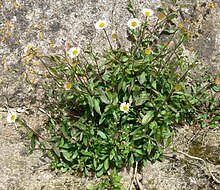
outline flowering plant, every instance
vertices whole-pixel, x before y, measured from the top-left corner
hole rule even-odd
[[[184,54],[185,49],[183,43],[187,41],[189,37],[185,29],[179,27],[175,20],[178,16],[178,10],[171,10],[160,6],[159,10],[143,9],[142,13],[146,16],[141,22],[138,18],[130,19],[127,23],[127,31],[130,47],[126,50],[114,47],[107,34],[108,26],[106,20],[100,20],[95,25],[96,29],[104,32],[110,48],[105,50],[101,54],[95,53],[90,49],[73,47],[63,56],[54,55],[48,56],[47,62],[52,61],[48,65],[41,59],[49,74],[50,84],[46,83],[42,84],[48,94],[50,117],[46,127],[48,141],[47,145],[41,147],[53,160],[50,168],[59,168],[63,171],[70,170],[77,170],[86,173],[93,170],[99,178],[111,168],[122,168],[128,164],[132,167],[134,163],[145,164],[150,161],[160,160],[165,147],[169,145],[172,139],[172,127],[185,123],[191,123],[199,111],[196,107],[200,105],[196,95],[189,86],[190,72],[196,65],[198,61],[195,55],[193,62],[189,62]],[[156,14],[157,11],[159,16],[153,25],[148,18]],[[37,144],[41,143],[39,139],[35,137]],[[32,51],[34,56],[39,57],[36,52]],[[131,5],[128,11],[133,11]],[[117,39],[117,33],[113,36]]]
[[[14,123],[16,121],[17,117],[17,113],[15,112],[9,112],[7,116],[7,122],[10,123]]]

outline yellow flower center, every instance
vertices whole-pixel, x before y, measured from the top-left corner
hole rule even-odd
[[[113,33],[112,35],[112,39],[117,39],[117,34]]]
[[[99,22],[99,27],[102,28],[106,25],[104,24],[106,23],[102,22],[100,24]]]
[[[216,85],[220,85],[220,78],[216,78],[215,83]]]
[[[164,13],[160,13],[158,16],[159,21],[160,20],[163,20],[165,17]]]
[[[72,84],[70,83],[66,83],[65,87],[66,87],[67,90],[70,90],[72,86]]]
[[[178,26],[181,30],[183,27],[183,23],[178,23]]]
[[[135,27],[136,25],[137,27],[137,22],[135,21],[134,20],[131,24],[131,26]]]
[[[176,92],[177,91],[181,91],[182,89],[182,88],[181,84],[176,84],[175,87]]]
[[[146,16],[150,16],[151,15],[150,11],[146,11],[145,14]]]
[[[151,54],[152,50],[149,48],[148,47],[145,51],[146,54],[149,55]]]
[[[73,56],[74,55],[77,55],[79,51],[77,50],[76,50],[72,51]]]
[[[11,119],[13,122],[16,118],[16,116],[14,115],[13,116],[12,114]]]
[[[124,109],[122,110],[128,111],[129,109],[130,108],[126,105],[122,107]]]

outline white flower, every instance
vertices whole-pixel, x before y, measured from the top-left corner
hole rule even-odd
[[[148,17],[153,15],[154,14],[153,10],[146,8],[142,9],[141,11],[144,15]]]
[[[136,28],[140,27],[141,23],[138,19],[134,18],[135,19],[130,19],[127,24],[128,27],[132,29],[136,29]]]
[[[107,25],[108,25],[106,20],[100,20],[96,22],[95,27],[95,28],[99,30],[99,29],[103,29],[107,27]]]
[[[15,112],[9,112],[7,117],[7,121],[8,123],[12,123],[16,121],[15,120],[17,119],[17,113]]]
[[[123,102],[122,104],[121,102],[120,109],[120,110],[124,112],[124,113],[128,113],[129,111],[130,104],[125,102]]]
[[[68,82],[65,82],[64,85],[65,90],[67,90],[67,91],[71,89],[72,87],[72,83]]]
[[[76,58],[80,53],[80,48],[78,47],[73,47],[71,48],[70,48],[68,52],[70,57],[72,58]]]

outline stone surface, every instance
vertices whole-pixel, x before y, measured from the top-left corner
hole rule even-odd
[[[126,22],[131,16],[126,9],[127,4],[127,0],[50,0],[46,1],[40,0],[36,1],[32,0],[0,0],[0,100],[0,190],[18,190],[22,189],[27,190],[51,190],[86,189],[86,187],[97,182],[97,179],[83,178],[66,174],[57,174],[48,170],[49,160],[43,157],[41,153],[37,151],[27,157],[29,142],[22,133],[17,130],[15,126],[6,124],[6,112],[4,109],[6,105],[14,109],[24,106],[28,108],[28,113],[21,113],[20,115],[27,118],[30,125],[37,128],[41,125],[46,116],[38,110],[43,105],[43,94],[42,89],[38,89],[37,80],[34,76],[34,72],[33,65],[26,64],[21,59],[24,55],[24,49],[29,45],[45,53],[61,52],[65,47],[65,42],[68,41],[73,45],[79,45],[83,48],[91,46],[97,51],[101,51],[103,47],[108,47],[102,31],[95,31],[94,23],[99,19],[106,19],[110,24],[106,33],[111,34],[113,30],[119,33],[119,38],[125,48],[129,44],[126,40]],[[173,154],[164,158],[164,162],[151,164],[143,170],[143,177],[142,182],[145,190],[175,190],[220,189],[219,185],[214,181],[204,167],[199,161],[189,159],[180,154],[174,155]],[[212,1],[194,0],[181,2],[186,24],[189,28],[194,29],[195,33],[191,45],[195,50],[199,50],[202,62],[209,72],[214,74],[219,73],[220,65],[220,54],[219,50],[220,42],[220,4],[219,0]],[[176,131],[176,136],[172,146],[176,147],[180,150],[187,152],[189,147],[198,139],[204,146],[210,145],[220,148],[219,129],[208,131],[184,127]],[[144,7],[156,8],[160,2],[159,0],[136,0],[135,5],[136,9],[139,10]],[[217,178],[220,179],[220,172],[219,164],[215,165],[211,162],[210,169]],[[128,190],[130,177],[128,173],[125,169],[122,173],[124,181]],[[35,87],[24,84],[25,79],[24,74],[28,75],[36,85]],[[220,154],[220,149],[215,149]]]

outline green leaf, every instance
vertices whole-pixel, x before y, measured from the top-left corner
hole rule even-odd
[[[67,167],[62,167],[61,170],[61,172],[65,173],[68,169]]]
[[[107,139],[107,136],[105,135],[106,134],[101,131],[99,130],[98,129],[97,134],[101,136],[101,138],[106,139]]]
[[[122,163],[121,157],[121,155],[120,157],[117,153],[114,158],[116,167],[120,167],[119,168],[122,166],[121,163],[122,165],[121,161]]]
[[[216,121],[220,121],[220,116],[217,116],[213,118],[212,121],[212,122]]]
[[[103,174],[103,169],[100,170],[100,171],[96,173],[96,175],[99,179]]]
[[[64,157],[67,161],[72,161],[71,155],[72,156],[70,152],[66,150],[62,149],[61,150],[61,151]]]
[[[155,80],[152,84],[152,87],[155,89],[157,89],[157,82]]]
[[[97,159],[95,157],[93,160],[93,165],[96,169],[97,167]]]
[[[122,85],[122,89],[125,94],[127,91],[127,83],[124,81]]]
[[[212,89],[216,92],[220,92],[220,87],[216,86],[213,86]]]
[[[62,137],[60,136],[53,136],[51,139],[51,141],[55,141],[60,139]]]
[[[110,153],[110,157],[109,157],[111,161],[114,157],[115,155],[115,150],[113,148]]]
[[[32,138],[34,135],[34,133],[30,131],[27,133],[28,137],[28,138]]]
[[[146,83],[146,76],[145,72],[141,72],[143,73],[139,76],[139,83],[142,85],[145,81]]]
[[[74,97],[72,94],[71,96],[67,96],[66,99],[73,99]]]
[[[136,100],[136,104],[135,102],[136,106],[144,105],[143,104],[148,100],[142,97],[141,97],[137,99]]]
[[[93,99],[94,104],[94,108],[96,112],[100,115],[101,115],[100,107],[99,102],[97,99]]]
[[[50,72],[56,76],[58,76],[58,74],[56,70],[57,69],[52,68],[54,67],[49,67]]]
[[[117,95],[114,99],[114,101],[112,103],[113,105],[117,105],[119,100],[118,101],[118,97]]]
[[[53,149],[54,153],[59,157],[60,157],[60,151],[58,147],[54,146]]]
[[[92,97],[91,96],[87,96],[88,103],[91,109],[93,109],[94,106]]]
[[[214,129],[218,127],[218,125],[216,124],[212,124],[208,126],[210,127],[208,128]]]
[[[123,102],[127,101],[127,100],[129,96],[130,95],[126,93],[123,98]]]
[[[154,129],[158,127],[157,123],[158,122],[154,121],[150,123],[149,127],[150,129]]]
[[[26,127],[23,125],[19,126],[16,128],[21,129]]]
[[[65,138],[68,138],[67,130],[68,132],[67,127],[67,125],[66,127],[63,123],[61,126],[61,129],[60,129],[63,134]]]
[[[107,158],[104,162],[104,169],[107,171],[109,167],[109,158]]]
[[[122,60],[122,62],[126,62],[130,59],[126,56],[122,56],[121,62]]]
[[[143,151],[141,149],[137,149],[136,148],[135,153],[142,155],[143,155]]]
[[[62,137],[59,143],[59,147],[62,147],[63,146],[65,142],[63,137]]]
[[[110,104],[110,102],[106,96],[104,95],[103,94],[100,98],[102,102],[106,104]]]
[[[148,142],[147,149],[147,153],[150,155],[152,148],[153,148],[151,144],[151,143],[150,139]]]
[[[198,93],[197,92],[197,88],[195,86],[191,86],[192,89],[194,94]]]
[[[148,111],[145,115],[142,120],[142,124],[145,125],[146,124],[152,119],[154,115],[154,111]]]
[[[78,155],[78,151],[75,151],[72,157],[73,161]]]
[[[87,151],[89,150],[87,148],[86,150],[82,152],[82,154],[87,156],[88,157],[92,157],[93,155],[93,153]]]
[[[176,30],[163,30],[162,33],[168,35],[176,33]]]
[[[134,163],[134,155],[132,153],[129,159],[129,163],[131,167]]]
[[[105,113],[104,112],[101,116],[101,118],[99,120],[99,125],[100,125],[105,121],[106,117]]]
[[[122,176],[116,176],[113,180],[114,183],[120,182],[120,181],[122,178]]]
[[[118,86],[118,93],[121,89],[123,84],[124,78],[122,78],[119,83]]]
[[[99,164],[99,165],[96,169],[96,171],[98,171],[102,169],[103,167],[103,163]]]

